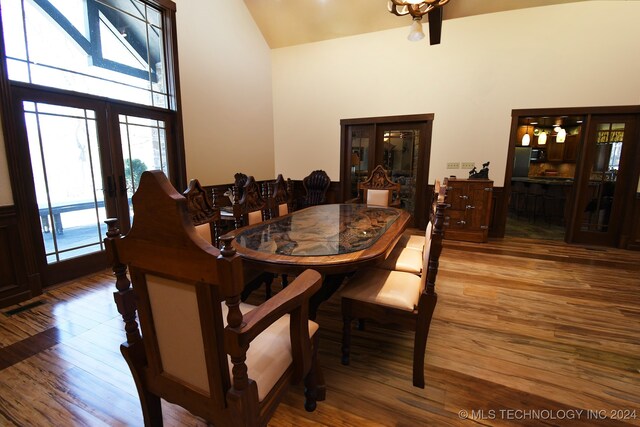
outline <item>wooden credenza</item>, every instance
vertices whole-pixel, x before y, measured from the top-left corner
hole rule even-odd
[[[445,239],[475,242],[486,242],[488,238],[493,186],[493,181],[484,179],[467,179],[445,178],[444,182],[447,188],[447,202],[450,206],[445,212]]]

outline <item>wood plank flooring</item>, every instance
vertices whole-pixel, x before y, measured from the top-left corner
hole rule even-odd
[[[511,238],[482,244],[445,241],[437,282],[438,301],[428,340],[425,373],[427,385],[424,390],[411,386],[412,334],[367,324],[366,330],[353,332],[351,366],[340,365],[341,321],[337,296],[321,305],[317,318],[321,328],[321,361],[327,385],[327,398],[313,414],[304,412],[301,386],[291,391],[269,424],[275,426],[328,426],[575,425],[640,425],[640,253],[607,248],[569,246],[564,243]],[[139,426],[143,425],[135,387],[118,347],[124,339],[122,324],[113,302],[113,280],[108,271],[59,286],[34,300],[1,310],[3,314],[39,300],[43,303],[9,315],[0,315],[0,426]],[[205,426],[204,422],[176,406],[163,402],[165,426]],[[259,303],[261,295],[254,294],[251,302]]]

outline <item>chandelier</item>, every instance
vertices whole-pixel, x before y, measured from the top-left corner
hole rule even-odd
[[[430,44],[439,44],[441,31],[442,19],[442,11],[441,7],[448,3],[450,0],[388,0],[388,10],[392,13],[398,16],[404,16],[410,14],[413,18],[413,20],[408,37],[409,40],[414,41],[421,40],[425,36],[422,30],[421,20],[424,15],[429,14],[429,22]]]

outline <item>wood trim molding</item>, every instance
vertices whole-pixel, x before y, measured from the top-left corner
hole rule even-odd
[[[371,117],[365,118],[361,118],[341,119],[340,122],[341,126],[344,125],[376,124],[392,123],[403,122],[401,123],[431,121],[435,118],[433,113],[429,113],[427,114],[420,114],[396,116]]]

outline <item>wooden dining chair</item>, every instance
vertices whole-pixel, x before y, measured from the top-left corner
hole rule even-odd
[[[375,267],[360,270],[347,281],[340,293],[343,319],[342,360],[343,365],[349,365],[351,353],[351,324],[353,319],[371,320],[381,324],[392,324],[414,331],[413,385],[424,389],[424,360],[430,324],[437,301],[437,295],[435,291],[435,283],[438,267],[439,258],[442,248],[444,213],[445,203],[438,203],[435,216],[431,225],[431,233],[426,234],[426,241],[423,257],[423,273],[419,275],[402,271],[387,270]]]
[[[360,194],[360,199],[361,203],[386,207],[391,206],[397,207],[400,206],[400,193],[401,185],[392,181],[389,177],[388,171],[384,169],[382,165],[377,165],[373,170],[371,174],[365,181],[358,183],[358,190]]]
[[[234,174],[234,186],[237,187],[238,192],[235,196],[239,199],[243,197],[244,192],[244,187],[247,183],[248,177],[245,173],[238,172]]]
[[[432,229],[431,225],[435,214],[435,210],[439,203],[444,203],[446,196],[446,187],[440,185],[440,181],[436,180],[434,184],[429,213],[429,220],[424,234],[420,235],[415,234],[412,230],[405,231],[387,258],[377,267],[389,270],[403,271],[420,275],[423,270],[423,255],[425,244]]]
[[[292,211],[293,211],[293,182],[289,179],[285,180],[281,174],[279,174],[275,181],[266,183],[266,193],[265,197],[269,216],[269,219],[285,215]]]
[[[266,219],[266,213],[267,205],[263,195],[262,187],[256,182],[253,176],[248,176],[244,186],[240,187],[234,184],[233,189],[234,201],[232,207],[235,220],[235,229],[239,228],[245,225],[251,225],[261,222]]]
[[[186,199],[188,211],[198,234],[214,246],[219,247],[219,239],[221,227],[220,223],[221,217],[219,208],[214,207],[213,203],[209,198],[197,179],[192,179],[189,183],[188,188],[182,193]]]
[[[324,170],[315,170],[303,179],[303,186],[305,193],[303,200],[303,205],[305,207],[324,204],[326,203],[326,195],[331,183],[330,178]]]
[[[312,270],[306,270],[286,289],[258,307],[240,303],[240,294],[244,286],[242,260],[226,238],[220,251],[198,235],[188,212],[185,198],[174,189],[161,171],[146,171],[142,175],[139,187],[133,198],[134,220],[130,232],[125,236],[120,235],[115,219],[108,220],[109,229],[104,243],[116,277],[115,302],[125,323],[126,341],[120,347],[130,369],[139,395],[145,426],[161,426],[163,422],[161,399],[180,406],[216,426],[265,426],[290,386],[304,379],[306,411],[314,411],[317,400],[324,399],[324,387],[317,357],[318,325],[308,320],[308,300],[320,287],[321,275]]]

